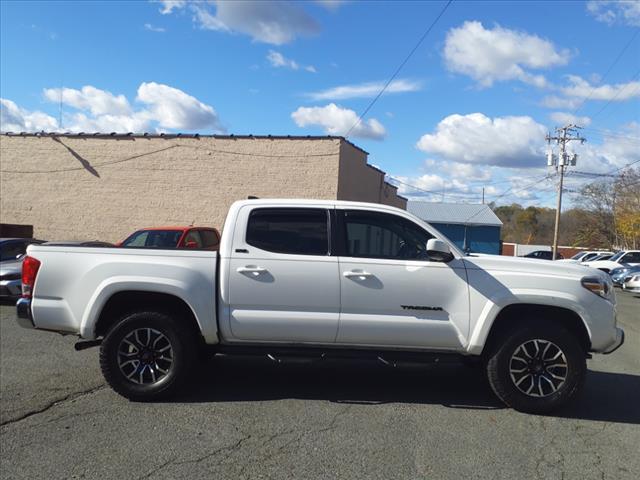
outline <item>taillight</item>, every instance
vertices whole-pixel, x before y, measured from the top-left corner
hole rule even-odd
[[[29,256],[25,256],[22,265],[22,298],[31,298],[35,281],[41,262],[34,258]]]

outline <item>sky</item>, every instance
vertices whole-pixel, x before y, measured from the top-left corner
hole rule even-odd
[[[326,0],[289,2],[273,1],[174,1],[0,2],[0,131],[166,132],[273,135],[348,135],[348,139],[369,153],[369,163],[383,169],[404,196],[419,200],[473,203],[490,202],[555,207],[557,174],[546,166],[546,151],[558,152],[558,145],[547,146],[545,134],[570,123],[579,125],[587,143],[570,142],[568,149],[579,157],[566,176],[567,206],[579,201],[578,188],[602,174],[617,174],[640,157],[640,1],[483,1],[377,2]],[[383,94],[372,102],[396,72]]]

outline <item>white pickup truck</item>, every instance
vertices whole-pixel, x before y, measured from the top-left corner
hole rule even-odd
[[[247,200],[233,203],[225,222],[219,252],[205,251],[30,246],[23,267],[23,298],[17,303],[18,321],[25,327],[76,335],[82,338],[76,349],[100,344],[100,364],[105,378],[115,391],[132,400],[153,400],[176,392],[203,359],[203,352],[269,355],[271,359],[345,357],[370,357],[392,365],[406,361],[434,362],[458,359],[484,366],[494,392],[506,404],[522,411],[545,412],[572,400],[583,384],[589,352],[611,353],[624,342],[624,333],[616,324],[615,295],[608,274],[571,264],[489,255],[465,255],[431,226],[403,210],[383,205],[336,201],[286,200]]]

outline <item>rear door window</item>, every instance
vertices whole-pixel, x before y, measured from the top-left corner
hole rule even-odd
[[[300,208],[265,208],[253,210],[250,215],[247,228],[246,239],[247,244],[254,246],[260,249],[276,253],[307,255],[329,255],[329,225],[328,211],[324,209]]]

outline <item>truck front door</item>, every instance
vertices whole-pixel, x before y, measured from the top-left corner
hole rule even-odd
[[[258,207],[245,206],[239,213],[229,264],[229,323],[233,339],[244,341],[300,343],[331,343],[336,340],[340,302],[340,289],[337,257],[330,255],[330,219],[328,208]]]
[[[426,252],[426,242],[434,236],[412,220],[394,214],[363,210],[337,210],[340,250],[341,311],[337,343],[392,347],[411,347],[445,349],[460,349],[468,333],[469,323],[469,295],[466,272],[462,259],[456,258],[447,263],[430,261]]]

